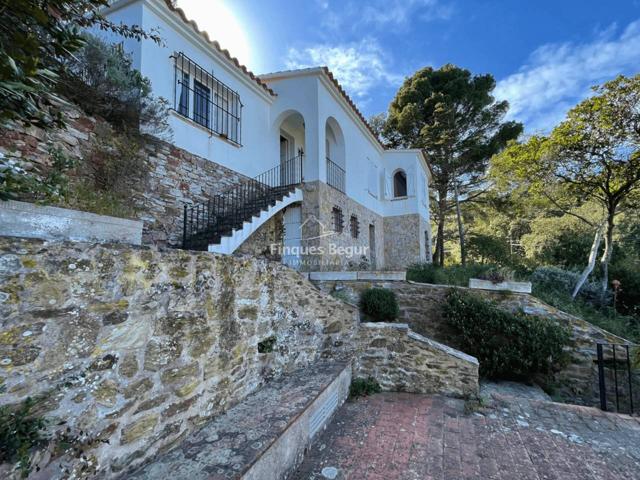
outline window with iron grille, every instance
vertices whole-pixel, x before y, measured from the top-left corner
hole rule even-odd
[[[226,85],[181,52],[173,56],[175,63],[175,79],[174,108],[177,113],[192,120],[210,131],[219,135],[239,145],[241,144],[241,119],[242,105],[239,94]]]
[[[334,231],[338,233],[342,233],[343,231],[343,214],[342,209],[336,206],[337,207],[333,207],[332,212],[333,225]]]
[[[352,215],[350,218],[350,231],[352,238],[357,239],[359,235],[359,223],[358,219],[356,215]]]

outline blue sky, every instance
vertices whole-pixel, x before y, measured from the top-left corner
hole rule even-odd
[[[509,100],[512,106],[509,116],[524,122],[528,132],[547,131],[562,119],[567,109],[589,94],[591,86],[620,74],[640,73],[640,0],[372,0],[368,1],[344,0],[198,0],[198,8],[186,12],[204,27],[208,15],[216,15],[215,2],[223,2],[246,36],[245,41],[250,51],[243,60],[257,73],[316,65],[328,65],[366,116],[384,111],[404,78],[423,66],[453,63],[477,73],[492,73],[498,82],[496,96]],[[233,35],[223,45],[234,53]]]

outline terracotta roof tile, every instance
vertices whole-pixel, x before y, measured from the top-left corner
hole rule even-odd
[[[173,12],[179,15],[182,20],[193,28],[195,32],[205,39],[207,43],[213,47],[217,51],[221,53],[239,69],[272,96],[276,96],[276,93],[270,88],[244,65],[242,65],[236,57],[232,57],[230,53],[227,49],[223,49],[217,41],[211,40],[207,32],[200,29],[195,21],[188,19],[183,10],[173,5],[173,3],[169,0],[165,0],[166,6]]]
[[[375,132],[364,116],[359,110],[351,98],[337,80],[327,66],[323,66],[322,68],[325,73],[329,78],[353,110],[356,115],[358,116],[365,126],[371,133],[375,137],[377,141],[383,149],[387,148],[380,140]]]

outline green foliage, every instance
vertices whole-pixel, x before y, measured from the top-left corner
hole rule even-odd
[[[350,387],[349,393],[349,397],[352,399],[377,393],[381,392],[381,388],[379,384],[376,379],[372,377],[362,378],[359,377],[352,380]]]
[[[399,309],[395,293],[389,289],[381,288],[370,288],[362,292],[360,299],[360,307],[364,313],[370,317],[375,321],[384,322],[391,322],[395,320],[399,313]]]
[[[522,243],[526,257],[537,265],[554,265],[569,269],[582,268],[586,265],[596,229],[572,215],[567,214],[560,216],[542,216],[535,219],[530,223],[530,232],[522,236]],[[593,205],[586,205],[587,209],[577,210],[579,214],[589,215],[588,210],[594,211]],[[598,222],[599,218],[593,218],[594,223]]]
[[[66,69],[57,87],[57,91],[63,96],[78,105],[88,114],[104,118],[117,130],[130,135],[143,125],[145,133],[152,133],[158,136],[167,136],[169,131],[168,118],[168,103],[163,99],[157,99],[151,93],[151,82],[132,66],[132,59],[117,45],[110,45],[93,36],[84,35],[85,44],[75,55],[66,59],[65,64]]]
[[[480,365],[480,374],[486,378],[528,380],[537,374],[550,372],[552,368],[563,363],[565,356],[563,349],[570,343],[570,331],[544,318],[529,316],[521,312],[512,313],[499,309],[495,304],[473,295],[452,291],[447,295],[447,299],[443,312],[445,318],[450,325],[459,332],[464,351],[478,358]]]
[[[33,414],[32,410],[35,404],[34,399],[28,398],[16,408],[5,406],[0,407],[0,463],[10,462],[18,464],[23,478],[27,477],[32,468],[29,456],[31,449],[44,443],[43,431],[47,427],[44,419]]]
[[[551,267],[540,267],[532,277],[533,295],[545,302],[560,310],[573,315],[617,335],[637,343],[640,342],[640,321],[633,316],[619,314],[612,307],[599,305],[598,301],[590,302],[588,298],[595,298],[593,293],[599,287],[593,283],[587,284],[577,299],[573,300],[571,296],[571,292],[578,274]]]
[[[464,266],[460,265],[454,265],[442,267],[437,266],[430,263],[418,263],[410,266],[407,270],[407,280],[423,283],[462,286],[468,286],[469,278],[480,278],[486,273],[498,267],[490,264],[469,264]]]
[[[467,245],[467,253],[470,260],[483,264],[488,263],[506,263],[510,261],[510,253],[508,243],[503,239],[492,235],[475,233],[468,236]]]
[[[97,190],[87,183],[79,182],[73,182],[64,201],[60,206],[72,209],[121,218],[135,218],[137,211],[133,204],[121,195],[116,193]]]
[[[51,148],[49,152],[51,164],[46,174],[36,171],[30,164],[8,154],[6,155],[0,152],[0,201],[9,199],[53,203],[63,201],[68,194],[69,180],[67,174],[70,169],[74,166],[74,162],[60,148]]]
[[[64,69],[64,60],[70,57],[83,46],[82,29],[95,26],[128,38],[151,38],[155,41],[161,41],[157,35],[143,31],[139,26],[127,26],[110,22],[101,15],[100,10],[109,4],[109,0],[3,0],[0,4],[0,96],[0,124],[14,120],[46,126],[62,123],[62,117],[51,94],[57,81]]]
[[[413,76],[406,79],[391,103],[384,131],[384,135],[391,145],[423,149],[429,158],[434,186],[432,190],[437,197],[437,201],[432,203],[436,211],[438,227],[435,262],[442,265],[444,261],[444,223],[447,213],[451,208],[450,193],[456,183],[462,198],[472,197],[468,193],[478,188],[484,177],[485,171],[490,157],[501,150],[511,140],[517,138],[522,131],[522,125],[515,122],[502,122],[509,107],[507,101],[496,101],[492,94],[496,84],[492,75],[474,75],[469,71],[453,65],[446,65],[437,70],[429,67],[417,71]]]
[[[536,269],[530,277],[534,291],[541,290],[552,291],[554,290],[561,294],[570,296],[578,281],[580,274],[573,271],[564,270],[560,268],[551,266],[543,266]],[[579,294],[580,298],[596,306],[606,305],[610,302],[611,298],[610,292],[603,298],[601,294],[599,283],[586,281]]]

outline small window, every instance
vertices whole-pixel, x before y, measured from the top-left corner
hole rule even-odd
[[[338,207],[333,207],[332,212],[333,225],[334,231],[338,233],[342,233],[343,231],[343,214],[342,210]]]
[[[393,178],[394,192],[394,197],[398,198],[399,197],[403,197],[407,196],[407,180],[405,172],[400,170],[395,173]]]
[[[359,235],[359,222],[357,216],[353,215],[350,218],[350,231],[352,238],[357,239]]]

